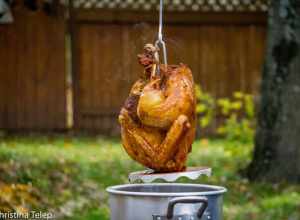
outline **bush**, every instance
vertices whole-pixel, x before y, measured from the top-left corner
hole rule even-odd
[[[201,128],[210,128],[214,133],[226,138],[227,139],[232,141],[249,142],[253,140],[255,129],[255,108],[254,99],[253,95],[244,93],[239,91],[233,93],[232,97],[226,98],[217,98],[213,97],[210,93],[204,92],[201,86],[197,85],[196,88],[197,105],[196,110],[199,117],[199,123]],[[217,127],[212,125],[217,121]]]

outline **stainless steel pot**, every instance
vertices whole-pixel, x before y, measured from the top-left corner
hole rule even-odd
[[[223,195],[227,189],[217,186],[194,184],[178,184],[174,183],[170,184],[166,183],[163,184],[142,184],[122,185],[106,188],[110,195],[110,200],[111,220],[191,220],[222,220],[222,205]]]

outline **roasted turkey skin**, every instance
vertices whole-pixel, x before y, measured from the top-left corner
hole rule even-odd
[[[196,125],[196,103],[193,78],[191,70],[184,64],[168,66],[162,65],[159,66],[159,73],[157,73],[158,64],[154,61],[154,51],[145,47],[145,53],[139,56],[139,60],[145,69],[140,78],[135,82],[125,103],[121,110],[119,117],[119,122],[121,126],[121,132],[123,147],[131,158],[145,166],[159,172],[170,172],[183,171],[186,167],[187,154],[191,151],[193,142],[195,137]]]
[[[138,104],[137,109],[137,113],[139,118],[144,125],[161,128],[164,129],[168,129],[177,118],[180,114],[189,116],[192,115],[195,110],[195,103],[194,86],[193,77],[190,69],[186,65],[181,64],[180,66],[176,66],[168,67],[167,70],[164,70],[164,77],[150,81],[144,88],[141,94]],[[162,66],[160,70],[163,70]]]

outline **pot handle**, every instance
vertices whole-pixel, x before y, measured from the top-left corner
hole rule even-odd
[[[200,203],[202,204],[197,213],[198,218],[201,219],[201,218],[204,213],[204,212],[208,205],[208,199],[204,197],[196,196],[192,197],[193,196],[189,197],[183,197],[175,198],[169,201],[167,212],[167,219],[172,219],[174,214],[174,208],[176,204],[181,203]]]

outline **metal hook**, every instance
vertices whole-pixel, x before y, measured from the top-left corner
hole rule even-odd
[[[155,41],[155,45],[157,48],[161,48],[162,50],[164,62],[165,65],[167,65],[167,54],[166,45],[164,41],[163,40],[163,36],[162,32],[163,26],[163,0],[160,0],[159,17],[159,25],[158,38],[156,42]],[[157,60],[159,63],[159,57],[157,53]]]
[[[166,45],[164,41],[162,39],[161,41],[157,40],[155,43],[155,46],[160,49],[160,48],[162,49],[163,59],[164,64],[167,65],[167,54]],[[157,58],[159,62],[159,57],[157,54],[158,57]]]

